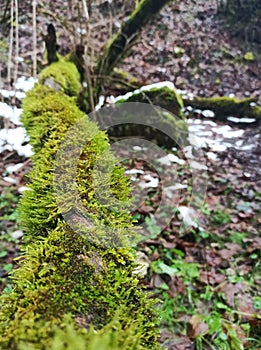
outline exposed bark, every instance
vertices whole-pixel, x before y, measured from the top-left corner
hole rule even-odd
[[[115,37],[110,41],[106,47],[105,51],[98,61],[95,71],[96,80],[94,85],[96,89],[95,94],[95,98],[97,102],[99,96],[106,77],[112,73],[113,69],[129,52],[131,48],[136,41],[139,34],[144,25],[146,25],[160,10],[163,6],[167,4],[171,0],[141,0],[141,1],[128,20],[124,22],[121,28]]]
[[[47,56],[48,64],[50,65],[51,63],[56,62],[58,61],[57,50],[58,48],[56,38],[56,32],[54,26],[51,24],[49,24],[47,28],[47,34],[45,37],[45,41],[47,52]]]

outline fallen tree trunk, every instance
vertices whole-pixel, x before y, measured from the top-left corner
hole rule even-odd
[[[224,96],[225,97],[196,97],[193,99],[188,99],[184,98],[183,101],[184,105],[193,107],[194,109],[209,110],[213,111],[215,114],[215,118],[219,120],[226,120],[230,116],[239,118],[248,117],[257,119],[261,121],[261,106],[256,105],[257,99],[255,98],[248,98],[242,99],[232,98]]]
[[[158,349],[158,320],[153,302],[138,284],[139,278],[134,274],[137,267],[135,251],[129,245],[134,234],[132,227],[131,217],[128,210],[130,190],[128,180],[110,152],[107,136],[77,108],[75,96],[70,79],[62,80],[59,67],[64,73],[73,63],[58,62],[47,68],[42,74],[43,83],[49,82],[47,72],[54,81],[54,87],[38,84],[29,92],[23,103],[23,113],[22,120],[29,136],[34,150],[33,164],[28,191],[24,192],[19,209],[24,228],[24,254],[19,267],[14,273],[13,278],[14,287],[11,292],[3,293],[0,298],[0,348],[14,350],[21,349],[49,350],[66,349],[70,350],[79,349],[137,350]],[[97,189],[95,171],[98,160],[111,171],[108,182],[100,184],[105,203],[95,196]],[[70,138],[67,133],[74,125],[79,126]],[[74,75],[74,79],[81,79],[75,68],[70,74]],[[117,203],[108,205],[109,199]],[[77,156],[77,146],[81,150]],[[72,97],[65,95],[66,90]],[[76,158],[76,165],[71,164]]]

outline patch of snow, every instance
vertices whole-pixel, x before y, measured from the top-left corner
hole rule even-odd
[[[207,152],[206,154],[209,159],[214,161],[217,160],[218,157],[217,154],[216,154],[213,152]]]
[[[158,89],[166,87],[172,90],[176,89],[175,88],[174,84],[172,82],[168,81],[163,81],[161,82],[155,83],[143,86],[138,90],[143,91],[148,91],[154,88],[160,88]]]
[[[32,156],[34,153],[30,144],[28,144],[24,146],[20,146],[17,150],[18,155],[28,157],[28,158]]]
[[[183,159],[181,159],[178,157],[172,154],[168,154],[167,156],[160,158],[158,160],[160,164],[169,166],[170,165],[172,164],[170,163],[176,163],[182,165],[186,163]]]
[[[24,97],[25,99],[26,94],[24,92],[18,91],[8,90],[4,89],[0,89],[0,95],[1,95],[5,98],[15,97],[19,100],[23,99]]]
[[[16,107],[12,107],[8,105],[5,103],[0,102],[0,116],[1,116],[8,119],[13,123],[17,125],[21,125],[20,118],[20,117],[22,113],[22,109]]]
[[[27,78],[23,76],[18,78],[16,83],[14,85],[17,90],[21,90],[25,92],[29,91],[30,90],[34,87],[34,84],[38,81],[32,77],[25,79]]]
[[[244,172],[243,175],[248,178],[252,177],[251,176],[251,174],[247,172]]]
[[[27,142],[28,142],[29,139],[23,127],[18,127],[14,129],[4,129],[0,130],[0,153],[4,150],[16,150],[19,155],[23,156],[30,157],[33,153],[31,145],[27,144],[23,146],[22,145]]]
[[[147,85],[143,86],[139,89],[137,89],[131,92],[129,92],[124,95],[117,96],[114,101],[115,103],[119,101],[120,100],[126,100],[130,98],[130,97],[143,91],[149,91],[154,88],[162,88],[167,87],[172,90],[176,89],[175,88],[174,84],[172,82],[168,81],[162,81],[164,82],[160,82]]]
[[[205,129],[204,125],[196,124],[197,125],[193,124],[195,125],[191,124],[193,125],[189,125],[189,131],[196,132],[199,130],[201,130]]]
[[[243,142],[243,140],[239,140],[237,141],[236,141],[235,145],[238,147],[242,146]]]
[[[212,121],[205,120],[201,122],[204,123],[202,124],[213,126],[214,127],[218,125],[216,123]]]
[[[215,113],[213,111],[209,110],[203,110],[202,112],[202,116],[206,118],[214,118],[215,117]]]
[[[24,164],[22,163],[16,163],[18,164],[8,166],[6,169],[9,174],[15,173],[17,171],[22,167],[23,167]]]
[[[144,180],[149,181],[147,182],[141,182],[140,181],[139,186],[144,189],[147,188],[157,188],[159,183],[159,179],[157,177],[153,177],[149,174],[148,174],[144,176]]]
[[[213,136],[213,132],[209,130],[204,130],[206,131],[199,131],[197,132],[197,136],[201,136],[199,137],[203,136],[207,136],[212,137]]]
[[[233,131],[227,131],[223,133],[223,136],[226,138],[235,138],[240,137],[244,134],[244,130],[235,130]]]
[[[212,131],[218,134],[223,134],[228,131],[232,130],[232,128],[228,125],[223,125],[225,126],[217,127],[213,128]]]
[[[227,146],[220,144],[215,143],[215,144],[210,145],[210,148],[215,152],[224,152],[227,148]]]
[[[101,109],[104,104],[105,100],[105,96],[101,95],[99,98],[99,102],[98,103],[95,107],[95,111],[99,111],[97,110]]]
[[[18,192],[21,193],[22,193],[27,190],[30,190],[30,188],[25,186],[22,186],[18,188]]]
[[[254,145],[245,145],[247,146],[236,147],[236,149],[243,151],[248,151],[254,148],[256,146]]]
[[[188,140],[192,146],[199,147],[197,148],[205,147],[207,146],[205,138],[199,137],[198,137],[194,134],[190,133],[188,139]]]
[[[184,206],[179,206],[178,209],[181,219],[183,219],[183,221],[186,225],[191,226],[198,227],[198,223],[197,225],[195,218],[196,220],[196,212],[194,209]]]
[[[235,123],[253,123],[257,120],[253,118],[238,118],[230,116],[226,118],[228,119],[227,120],[232,122]]]
[[[4,179],[3,180],[8,183],[12,184],[16,184],[17,183],[17,179],[7,176],[2,178]]]
[[[129,169],[131,170],[127,170],[126,169],[125,174],[129,175],[140,174],[144,174],[144,171],[143,170],[135,169]]]

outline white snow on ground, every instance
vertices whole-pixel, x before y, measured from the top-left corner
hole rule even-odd
[[[0,102],[0,117],[10,121],[18,127],[16,128],[9,128],[7,122],[5,128],[0,130],[0,153],[6,150],[15,150],[21,156],[30,157],[33,153],[31,146],[28,143],[29,139],[24,128],[21,125],[20,117],[22,113],[22,108],[12,107],[4,102]],[[4,98],[15,97],[20,100],[24,98],[26,92],[33,88],[36,80],[31,77],[28,80],[24,77],[20,77],[14,85],[16,89],[22,91],[11,91],[3,89],[0,90],[0,93]]]
[[[22,91],[26,92],[30,90],[34,87],[34,84],[38,81],[31,77],[27,79],[23,76],[19,78],[18,78],[17,82],[14,84],[16,89],[18,90],[22,90]]]
[[[20,117],[22,113],[22,109],[16,107],[12,107],[5,103],[1,102],[0,103],[0,117],[2,117],[8,119],[13,123],[16,125],[22,125],[21,120],[20,122]]]

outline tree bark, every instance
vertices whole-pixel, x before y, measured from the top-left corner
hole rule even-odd
[[[126,22],[124,22],[121,28],[114,38],[108,43],[103,54],[99,59],[96,66],[95,71],[95,80],[93,85],[95,86],[95,100],[97,101],[99,97],[105,78],[112,73],[113,69],[123,58],[127,56],[132,46],[134,45],[141,30],[161,9],[165,5],[171,0],[141,0],[137,7]]]
[[[49,24],[47,28],[47,34],[45,37],[45,41],[47,53],[48,66],[49,65],[53,63],[58,61],[57,51],[58,47],[56,39],[56,32],[54,26],[51,24]]]

